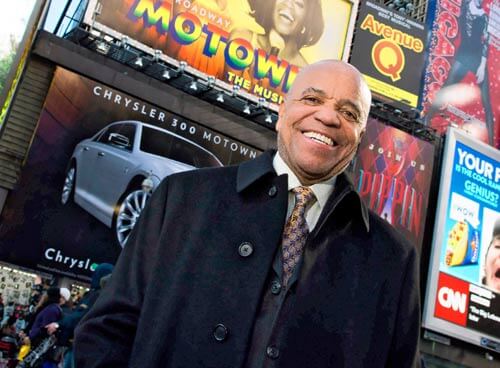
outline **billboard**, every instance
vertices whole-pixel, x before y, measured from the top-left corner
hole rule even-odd
[[[447,134],[436,218],[429,271],[423,321],[425,327],[468,342],[500,352],[500,250],[500,152],[461,131],[452,127]]]
[[[478,139],[500,149],[500,90],[499,85],[500,73],[498,66],[500,59],[500,3],[496,0],[472,1],[441,0],[436,3],[430,38],[429,54],[425,74],[422,101],[422,106],[427,124],[443,134],[449,125],[462,127]]]
[[[381,4],[370,1],[362,2],[359,14],[355,39],[353,44],[350,62],[362,72],[372,92],[381,99],[392,101],[401,106],[417,108],[420,90],[420,84],[424,66],[424,53],[426,33],[424,24],[406,16],[397,10],[389,8]]]
[[[435,146],[433,144],[419,139],[409,134],[370,117],[356,157],[352,166],[353,174],[353,182],[365,204],[397,229],[420,250],[422,246],[433,168]]]
[[[275,104],[280,102],[292,83],[300,67],[321,59],[340,59],[347,60],[354,26],[358,0],[317,0],[285,2],[280,0],[131,0],[110,0],[98,2],[91,0],[83,21],[96,29],[120,39],[127,36],[131,45],[152,54],[155,49],[173,59],[186,62],[194,71],[213,76],[224,82],[224,86],[238,85],[244,91],[267,100]]]
[[[172,173],[199,168],[235,164],[257,156],[259,151],[227,136],[122,92],[59,67],[56,72],[40,116],[34,140],[17,188],[9,194],[0,221],[0,259],[16,264],[85,280],[89,279],[96,264],[103,262],[114,263],[129,233],[150,195],[149,187],[154,190],[161,180]]]

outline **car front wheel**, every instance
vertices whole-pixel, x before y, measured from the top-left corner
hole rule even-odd
[[[118,209],[115,224],[115,232],[118,243],[123,248],[129,236],[148,200],[151,194],[140,189],[134,189],[125,196]]]
[[[67,171],[62,190],[61,195],[61,203],[65,206],[74,195],[75,185],[76,173],[76,169],[74,165],[75,164],[72,164]]]

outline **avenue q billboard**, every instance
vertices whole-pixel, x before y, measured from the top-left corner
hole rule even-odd
[[[59,67],[56,72],[42,110],[33,142],[17,188],[8,195],[0,221],[0,259],[16,264],[86,280],[91,276],[96,264],[103,262],[114,263],[132,227],[150,195],[142,186],[147,183],[155,189],[161,180],[173,173],[205,167],[214,167],[239,163],[257,156],[259,151],[227,136],[122,92]]]
[[[441,180],[427,286],[427,291],[423,322],[424,327],[456,338],[500,352],[500,262],[500,181],[500,152],[458,129],[450,128],[447,135],[441,176]]]
[[[350,62],[362,72],[372,92],[383,100],[394,101],[408,107],[417,108],[420,82],[424,66],[424,51],[426,34],[424,24],[407,17],[400,12],[371,1],[362,2],[358,19],[357,29]]]
[[[358,0],[309,0],[305,1],[245,0],[111,0],[103,1],[91,0],[83,21],[96,29],[120,39],[127,36],[131,45],[150,53],[154,50],[160,50],[169,57],[179,61],[184,61],[193,69],[205,75],[215,76],[219,80],[227,83],[227,87],[235,84],[240,86],[242,91],[264,98],[272,103],[280,103],[294,80],[299,68],[321,59],[340,59],[347,60],[356,16]]]
[[[435,15],[428,17],[433,21],[431,25],[430,45],[423,89],[422,106],[427,124],[441,133],[445,133],[448,125],[462,127],[478,139],[495,147],[500,148],[500,14],[500,2],[496,0],[473,1],[469,0],[438,0],[435,5]]]
[[[420,251],[425,231],[425,226],[433,168],[435,148],[433,144],[419,139],[407,133],[388,125],[374,118],[369,118],[365,134],[360,144],[357,156],[352,166],[353,180],[361,197],[367,206],[397,229]]]

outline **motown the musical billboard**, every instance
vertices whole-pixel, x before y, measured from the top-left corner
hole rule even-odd
[[[284,2],[273,0],[113,0],[101,1],[91,0],[83,21],[95,28],[118,39],[128,37],[130,44],[152,54],[154,50],[161,50],[164,55],[179,61],[186,61],[191,70],[215,77],[227,86],[239,85],[242,91],[264,98],[272,103],[279,103],[293,81],[300,67],[318,60],[330,58],[347,60],[349,52],[358,0],[315,0]]]
[[[358,19],[358,23],[350,61],[354,65],[362,72],[372,92],[384,99],[398,102],[406,106],[417,108],[420,83],[424,65],[424,45],[426,36],[424,24],[407,17],[400,12],[370,1],[365,1],[361,7]]]
[[[435,3],[436,10],[434,14],[430,39],[429,55],[426,68],[422,99],[422,106],[427,124],[443,134],[451,124],[462,127],[478,139],[500,149],[500,90],[499,86],[500,72],[500,2],[496,0],[475,1],[471,0],[440,0]]]

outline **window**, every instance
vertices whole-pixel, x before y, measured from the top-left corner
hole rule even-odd
[[[127,150],[132,151],[134,142],[136,126],[133,124],[115,124],[107,128],[101,135],[97,137],[96,141],[102,143],[114,146],[115,147]]]
[[[147,127],[143,127],[140,149],[145,152],[164,157],[190,165],[197,168],[211,166],[221,166],[218,160],[209,152],[199,147],[194,144],[179,138],[165,131],[154,129]]]

